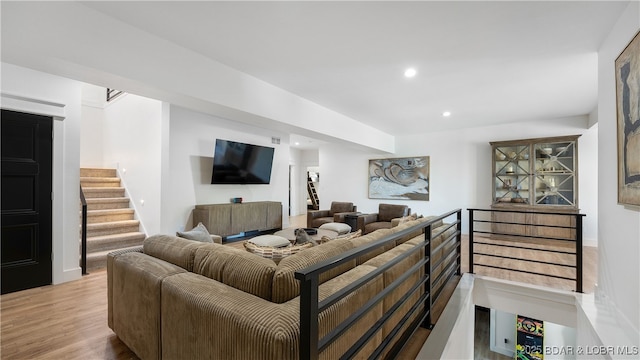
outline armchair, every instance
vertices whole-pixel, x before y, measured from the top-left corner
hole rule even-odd
[[[350,202],[332,202],[329,210],[309,210],[307,213],[307,227],[312,228],[317,228],[326,223],[333,222],[337,222],[344,223],[344,214],[352,213],[357,211],[357,207]]]
[[[357,217],[357,229],[362,230],[362,234],[366,234],[382,228],[391,228],[399,223],[398,219],[409,215],[411,210],[407,205],[379,204],[379,209],[378,213],[365,214]]]

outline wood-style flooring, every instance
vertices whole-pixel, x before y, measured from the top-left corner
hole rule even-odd
[[[0,355],[2,359],[137,359],[134,353],[127,348],[107,326],[107,293],[106,270],[100,270],[75,281],[57,285],[53,285],[2,295],[0,299]],[[585,248],[584,292],[592,292],[596,274],[597,252],[595,248]],[[425,329],[418,329],[399,357],[405,359],[414,359],[430,332]],[[433,320],[437,320],[457,282],[451,281],[435,306]],[[304,217],[291,217],[290,227],[305,227]],[[468,267],[467,247],[463,240],[462,269],[464,273]],[[476,349],[476,354],[485,354],[486,349]],[[483,358],[497,358],[490,354]]]

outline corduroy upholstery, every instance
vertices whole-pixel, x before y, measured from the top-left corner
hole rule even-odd
[[[107,256],[107,277],[108,317],[108,324],[109,328],[113,329],[113,266],[113,262],[116,257],[125,253],[136,252],[143,253],[142,246],[136,246],[138,247],[131,248],[121,249],[110,252]]]
[[[273,261],[252,254],[247,252],[237,251],[237,249],[222,245],[216,244],[211,244],[197,248],[194,263],[194,273],[199,274],[233,287],[240,290],[270,301],[272,296],[272,282],[273,276],[277,268]]]
[[[239,249],[217,244],[203,243],[161,235],[146,239],[141,252],[115,254],[110,257],[109,292],[109,318],[117,335],[142,359],[298,359],[299,333],[300,286],[294,272],[355,248],[377,240],[427,219],[419,219],[401,223],[396,228],[377,231],[363,236],[338,238],[286,257],[277,264],[270,260]],[[415,246],[425,238],[420,232],[410,239],[403,238],[398,246],[394,240],[377,253],[347,262],[320,277],[319,299],[327,297]],[[419,260],[424,253],[419,252],[398,264],[319,314],[319,334],[324,336]],[[395,300],[401,297],[422,272],[418,272],[393,292],[391,297],[380,302],[320,354],[320,359],[336,359],[342,354],[381,318]],[[357,354],[358,358],[367,357],[381,342],[412,305],[406,303],[396,311],[387,325]],[[419,292],[412,296],[412,301],[419,296]]]
[[[189,271],[193,271],[193,263],[196,250],[207,243],[204,243],[172,236],[164,235],[155,235],[146,239],[143,243],[143,252],[147,255],[161,259],[181,267]]]
[[[142,359],[161,359],[160,348],[160,337],[158,331],[161,322],[160,311],[161,285],[164,279],[173,275],[187,272],[185,269],[162,260],[136,252],[131,252],[115,257],[113,264],[113,300],[112,310],[114,314],[113,321],[113,329],[120,339],[124,342]]]

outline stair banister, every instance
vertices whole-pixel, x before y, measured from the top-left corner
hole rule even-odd
[[[82,212],[81,243],[81,267],[83,275],[87,275],[87,228],[86,230],[87,224],[87,203],[81,185],[80,188],[80,199],[82,207]]]

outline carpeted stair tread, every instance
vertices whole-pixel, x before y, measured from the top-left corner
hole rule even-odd
[[[88,211],[98,210],[115,209],[128,209],[130,204],[129,198],[123,197],[116,198],[92,198],[86,199]]]
[[[106,262],[108,254],[114,250],[104,250],[106,251],[93,252],[87,255],[87,267],[88,271],[94,270],[106,267]],[[125,248],[120,248],[123,249],[134,248],[138,245],[134,246],[130,246]]]
[[[116,177],[80,177],[80,183],[83,188],[92,187],[120,187],[120,179]]]
[[[124,187],[83,187],[83,191],[86,199],[93,198],[117,198],[124,197],[125,191]]]
[[[134,210],[126,208],[124,209],[109,209],[93,210],[87,211],[87,223],[91,224],[107,222],[111,222],[129,220],[134,220]]]
[[[93,237],[120,233],[135,232],[139,231],[139,220],[125,220],[121,221],[106,222],[100,223],[87,224],[87,237]]]
[[[117,177],[117,171],[116,169],[94,168],[81,168],[80,171],[80,177]]]
[[[145,238],[145,234],[141,232],[128,232],[126,233],[112,234],[96,236],[87,238],[87,251],[91,253],[112,250],[134,246],[141,245]]]

